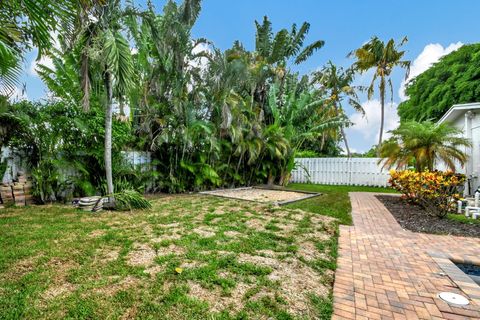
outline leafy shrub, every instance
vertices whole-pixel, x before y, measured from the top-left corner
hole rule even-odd
[[[310,150],[299,150],[295,152],[295,157],[300,158],[316,158],[321,157],[318,152]]]
[[[115,202],[115,210],[123,210],[144,209],[150,209],[152,206],[150,202],[146,199],[138,192],[134,190],[126,190],[122,190],[121,192],[114,194]]]
[[[444,172],[438,171],[430,171],[418,172],[410,170],[399,171],[391,170],[390,173],[391,177],[389,182],[392,187],[403,194],[408,201],[416,203],[424,207],[428,214],[443,218],[449,213],[455,210],[456,202],[460,197],[458,190],[465,181],[465,176],[448,171]]]

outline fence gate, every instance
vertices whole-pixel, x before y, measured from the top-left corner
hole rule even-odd
[[[389,174],[388,169],[382,169],[382,164],[378,165],[379,158],[295,158],[296,166],[291,175],[291,182],[338,185],[352,185],[375,186],[386,187],[388,184]]]

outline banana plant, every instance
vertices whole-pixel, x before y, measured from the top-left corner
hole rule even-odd
[[[282,185],[288,183],[290,173],[294,166],[294,159],[296,151],[300,149],[306,140],[317,140],[325,134],[334,134],[343,126],[347,125],[349,121],[343,114],[337,115],[331,112],[332,106],[312,91],[303,92],[298,95],[294,89],[290,91],[282,97],[284,104],[280,106],[277,94],[277,86],[273,86],[270,91],[269,98],[269,104],[274,120],[274,125],[282,129],[282,135],[288,143],[285,154],[278,153],[280,161],[280,173],[279,180]],[[283,144],[283,140],[279,140],[279,144]]]

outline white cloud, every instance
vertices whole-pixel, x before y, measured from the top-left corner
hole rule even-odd
[[[353,113],[350,117],[350,119],[353,123],[352,127],[346,128],[346,134],[348,139],[352,141],[352,137],[358,137],[354,140],[362,139],[364,143],[363,144],[373,145],[378,143],[378,139],[379,135],[381,118],[381,105],[379,100],[375,99],[361,103],[365,111],[365,118],[359,113]],[[387,139],[389,135],[387,131],[394,129],[399,125],[399,118],[397,112],[397,103],[387,103],[385,106],[384,129],[383,139]]]
[[[28,71],[29,71],[29,74],[34,76],[38,76],[37,69],[37,68],[39,64],[44,65],[49,68],[52,69],[54,69],[54,65],[52,59],[49,57],[45,56],[38,60],[32,60]]]
[[[190,60],[186,59],[186,63],[188,63],[189,67],[192,68],[200,68],[200,70],[203,74],[207,69],[209,64],[209,60],[204,57],[200,57],[195,59]],[[211,53],[213,52],[208,43],[199,43],[193,48],[192,53],[193,54],[198,54],[203,52],[207,53]],[[193,90],[194,86],[194,80],[192,80],[192,82],[188,84],[187,85],[188,90],[189,92]]]
[[[50,69],[54,69],[54,65],[52,60],[51,58],[47,56],[43,56],[40,60],[36,61],[38,60],[33,59],[30,64],[28,72],[30,75],[38,77],[37,68],[39,64],[44,65]],[[53,36],[53,45],[54,49],[59,50],[61,50],[61,46],[60,42],[58,38],[58,33],[54,33]]]
[[[10,95],[10,101],[15,102],[26,100],[30,100],[29,99],[26,93],[26,90],[16,87]]]
[[[429,44],[425,46],[423,50],[412,63],[409,76],[406,80],[403,80],[400,86],[398,93],[402,102],[408,99],[405,93],[405,89],[406,83],[425,71],[429,68],[435,63],[443,56],[448,54],[456,50],[461,47],[464,43],[458,42],[456,43],[452,43],[445,48],[440,44]]]
[[[207,58],[203,57],[199,58],[197,58],[193,60],[189,61],[189,65],[193,67],[200,67],[203,71],[207,68],[209,61]],[[212,53],[212,50],[208,44],[204,43],[199,43],[198,45],[193,48],[192,53],[194,54],[198,54],[203,52],[208,53]]]

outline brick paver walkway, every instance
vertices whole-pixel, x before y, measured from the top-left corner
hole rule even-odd
[[[480,319],[480,287],[458,269],[450,260],[480,263],[480,239],[470,238],[421,234],[403,230],[390,213],[372,193],[350,193],[354,226],[340,226],[338,267],[335,275],[334,294],[334,319]],[[465,307],[445,303],[437,295],[444,291],[455,292],[470,298],[470,304]]]

